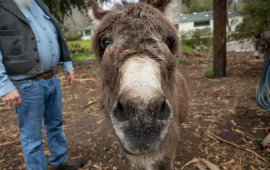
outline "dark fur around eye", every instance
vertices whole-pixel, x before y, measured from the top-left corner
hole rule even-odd
[[[170,37],[167,37],[164,41],[168,47],[171,52],[171,53],[175,54],[177,51],[177,44],[174,38],[169,36]]]
[[[101,39],[101,46],[103,51],[105,51],[108,46],[112,43],[112,40],[109,38],[105,38],[107,37]]]

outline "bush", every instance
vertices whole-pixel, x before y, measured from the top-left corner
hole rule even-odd
[[[204,75],[208,78],[214,78],[214,74],[213,69],[211,66],[207,66],[209,67],[206,67],[204,71]]]
[[[100,73],[99,69],[95,69],[90,71],[87,73],[94,77],[98,77]]]
[[[195,39],[196,43],[196,46],[198,46],[205,43],[204,41],[203,43],[203,38],[207,38],[207,39],[209,42],[211,38],[212,40],[213,34],[213,33],[210,27],[205,27],[207,28],[200,29],[196,29],[190,32],[190,36],[194,39]]]
[[[71,58],[73,59],[71,60],[81,60],[84,56],[85,55],[79,52],[75,52],[76,53],[73,53]]]
[[[90,51],[90,49],[88,48],[81,48],[80,53],[85,54],[85,55],[89,53]]]
[[[206,62],[207,61],[203,58],[199,58],[198,61],[200,64],[205,64]]]
[[[190,47],[193,49],[200,51],[207,51],[212,50],[213,44],[213,32],[210,27],[207,27],[202,29],[198,29],[187,31],[181,32],[182,48],[189,47]]]
[[[185,51],[192,51],[192,49],[193,49],[191,45],[186,44],[182,43],[181,46],[182,50]]]
[[[183,64],[187,63],[187,58],[183,56],[179,57],[177,59],[179,63],[183,63]]]
[[[68,41],[72,41],[79,40],[81,38],[81,34],[80,34],[76,31],[72,31],[68,33],[67,32],[66,39]]]
[[[81,45],[77,43],[76,44],[72,44],[71,46],[76,49],[80,49],[81,47]]]

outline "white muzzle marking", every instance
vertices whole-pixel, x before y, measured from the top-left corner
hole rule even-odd
[[[156,94],[156,92],[162,92],[161,85],[161,81],[160,70],[158,64],[153,60],[149,58],[139,58],[135,57],[126,61],[124,65],[122,67],[120,71],[122,75],[119,94],[121,94],[126,90],[133,92],[128,94],[130,98],[135,98],[139,97],[146,105]]]

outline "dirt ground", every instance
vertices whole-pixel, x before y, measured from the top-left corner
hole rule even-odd
[[[208,160],[217,165],[222,169],[235,170],[241,169],[245,170],[262,169],[268,169],[269,165],[262,158],[270,161],[270,153],[263,149],[260,143],[266,135],[265,128],[270,126],[270,114],[262,109],[257,105],[255,95],[257,86],[264,64],[262,60],[254,60],[250,53],[228,53],[228,62],[227,77],[220,79],[211,79],[204,77],[204,69],[207,65],[211,65],[212,54],[205,53],[203,54],[186,54],[189,63],[184,64],[179,64],[179,68],[186,78],[190,96],[191,111],[188,118],[181,128],[181,139],[177,151],[177,155],[175,161],[175,169],[180,170],[183,165],[194,158],[203,158]],[[76,61],[74,64],[76,69],[77,77],[80,81],[76,81],[73,85],[67,85],[61,75],[59,78],[62,86],[63,98],[64,131],[69,145],[68,155],[73,158],[81,158],[86,165],[84,169],[99,170],[132,170],[133,168],[129,163],[117,142],[111,125],[99,111],[99,89],[100,83],[96,73],[97,64],[93,61]],[[26,169],[23,161],[23,157],[19,140],[20,139],[17,127],[17,117],[13,109],[4,107],[1,103],[0,108],[0,170],[9,170]],[[44,146],[45,154],[48,158],[49,153],[44,139],[45,147]],[[188,170],[197,169],[192,164],[184,169]],[[219,137],[227,141],[215,140]],[[60,73],[59,67],[56,73]],[[262,155],[261,159],[258,155]]]

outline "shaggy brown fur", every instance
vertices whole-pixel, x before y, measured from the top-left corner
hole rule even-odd
[[[257,51],[257,54],[256,52],[254,58],[258,58],[260,57],[259,54],[264,56],[265,63],[268,58],[269,58],[270,54],[270,30],[266,31],[262,32],[262,30],[257,36],[253,31],[252,34],[254,35],[255,41],[255,51]]]
[[[137,4],[126,3],[122,6],[118,6],[110,11],[103,12],[100,15],[98,8],[93,1],[89,1],[86,5],[89,10],[93,10],[94,15],[102,21],[97,28],[92,41],[93,45],[93,49],[97,57],[100,62],[101,72],[102,90],[101,107],[104,113],[109,117],[110,113],[118,99],[120,85],[122,76],[120,71],[125,61],[135,56],[146,56],[152,59],[159,65],[160,73],[162,78],[161,83],[163,92],[171,104],[173,112],[173,119],[169,126],[168,132],[161,146],[156,152],[148,154],[136,156],[132,155],[128,155],[129,159],[135,166],[138,170],[154,170],[151,168],[157,168],[160,170],[174,170],[173,165],[176,149],[180,135],[180,125],[185,119],[188,113],[188,95],[185,81],[182,75],[176,67],[177,61],[178,43],[179,41],[177,32],[173,26],[164,15],[164,11],[172,0],[158,0],[154,1],[144,0]],[[108,47],[104,48],[102,44],[105,38],[110,38],[112,41]],[[145,165],[151,165],[149,167]]]

